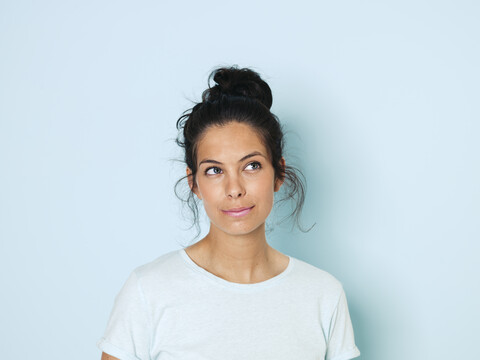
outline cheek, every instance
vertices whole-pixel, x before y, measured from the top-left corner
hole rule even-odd
[[[215,207],[216,202],[218,202],[220,198],[221,194],[221,190],[220,187],[210,183],[206,184],[201,182],[199,184],[198,182],[199,188],[200,194],[201,194],[204,207],[207,208]]]
[[[267,179],[262,179],[262,181],[254,183],[252,187],[252,193],[254,193],[256,197],[261,198],[264,203],[269,207],[272,203],[273,205],[274,195],[274,190],[273,181],[269,178],[265,178]]]

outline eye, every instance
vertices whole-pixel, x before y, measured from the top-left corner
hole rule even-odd
[[[261,168],[262,167],[260,163],[256,161],[249,163],[246,168],[246,169],[251,170],[257,170]],[[251,167],[250,168],[250,169],[247,168]]]
[[[217,167],[210,167],[205,170],[205,174],[210,175],[214,175],[219,174],[221,173],[221,169]]]

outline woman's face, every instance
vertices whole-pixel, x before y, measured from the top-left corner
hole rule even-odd
[[[242,235],[249,234],[255,231],[264,231],[264,223],[273,206],[274,193],[280,189],[283,181],[275,180],[274,169],[268,156],[268,152],[256,131],[248,125],[236,122],[232,122],[224,126],[216,126],[208,129],[200,140],[197,147],[197,163],[196,186],[192,188],[193,183],[189,177],[189,184],[195,194],[201,199],[212,226],[219,230],[231,235]],[[191,174],[191,170],[187,168],[187,174]]]

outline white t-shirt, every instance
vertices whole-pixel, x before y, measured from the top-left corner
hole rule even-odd
[[[97,343],[98,349],[122,360],[310,360],[348,360],[361,355],[356,345],[345,294],[341,283],[330,274],[301,260],[291,257],[287,268],[280,274],[263,282],[251,284],[234,283],[221,278],[198,266],[188,255],[183,248],[164,254],[153,261],[134,269],[116,297],[104,336]]]

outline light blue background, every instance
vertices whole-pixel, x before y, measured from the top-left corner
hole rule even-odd
[[[254,67],[266,78],[275,93],[273,110],[286,125],[288,146],[287,161],[303,169],[309,183],[303,224],[318,223],[310,233],[287,232],[288,225],[268,234],[272,247],[329,271],[345,285],[357,342],[364,360],[471,359],[478,357],[480,288],[479,275],[480,206],[479,123],[480,8],[477,1],[191,1],[4,1],[0,2],[0,339],[1,359],[100,359],[95,343],[103,333],[115,296],[133,268],[188,243],[192,236],[181,219],[181,205],[172,192],[175,181],[184,174],[184,166],[171,160],[182,156],[174,143],[176,118],[199,97],[213,66],[235,64]]]

